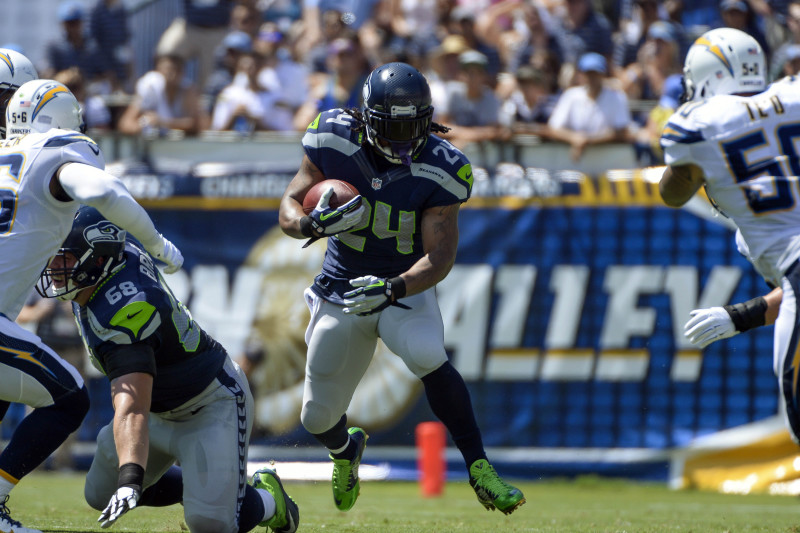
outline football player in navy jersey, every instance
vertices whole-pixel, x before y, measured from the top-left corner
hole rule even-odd
[[[97,434],[97,451],[86,478],[85,497],[89,505],[102,512],[98,520],[106,528],[137,505],[163,506],[182,502],[186,524],[192,532],[223,533],[247,532],[259,524],[281,533],[295,533],[299,520],[298,508],[285,491],[275,471],[266,468],[255,473],[252,486],[246,483],[247,452],[253,417],[253,399],[243,372],[228,356],[224,348],[195,323],[185,306],[172,294],[148,253],[135,240],[126,241],[126,232],[89,207],[82,207],[77,213],[70,233],[40,278],[39,289],[42,294],[70,301],[93,364],[110,380],[114,419]]]
[[[435,285],[447,276],[455,260],[458,243],[458,214],[460,205],[469,198],[473,181],[470,163],[460,150],[432,133],[448,131],[432,121],[433,110],[429,85],[420,71],[404,63],[390,63],[376,68],[364,82],[362,109],[335,109],[322,112],[310,125],[302,140],[305,153],[300,169],[283,195],[279,215],[282,231],[296,239],[329,237],[322,272],[304,294],[312,315],[306,334],[308,350],[301,422],[329,451],[334,464],[332,481],[334,502],[341,511],[351,509],[359,494],[358,469],[368,437],[363,428],[347,427],[346,409],[373,356],[379,338],[422,380],[432,412],[444,423],[464,458],[471,483],[481,504],[488,510],[498,509],[507,515],[526,501],[521,491],[503,481],[488,462],[465,382],[448,360],[443,343],[443,324],[435,293]],[[331,189],[321,196],[316,208],[306,216],[301,205],[308,190],[323,179],[340,179],[353,185],[361,194],[338,208],[329,207]]]
[[[83,133],[85,126],[77,99],[65,86],[52,80],[39,80],[31,62],[20,53],[0,48],[0,129],[5,139],[0,142],[0,311],[0,419],[4,418],[11,402],[24,404],[33,409],[17,426],[0,456],[0,533],[42,533],[12,518],[7,503],[10,494],[22,478],[39,466],[79,427],[89,409],[89,394],[80,373],[38,337],[15,322],[45,266],[70,230],[73,218],[81,204],[92,205],[134,234],[154,256],[164,261],[170,271],[178,270],[183,260],[180,250],[158,232],[147,214],[117,178],[105,172],[105,163],[100,147]]]

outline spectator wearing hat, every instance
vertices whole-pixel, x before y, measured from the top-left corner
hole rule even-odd
[[[750,8],[748,3],[744,0],[722,0],[720,3],[720,12],[723,26],[740,30],[750,35],[758,41],[768,58],[770,54],[770,49],[763,33],[759,27],[754,13]]]
[[[770,80],[776,80],[783,75],[784,65],[787,60],[787,54],[790,47],[794,45],[800,45],[800,0],[795,0],[789,4],[786,9],[787,13],[786,19],[787,40],[776,49],[772,55],[769,68]]]
[[[559,99],[548,122],[550,139],[570,144],[572,160],[579,160],[588,146],[611,143],[629,142],[628,130],[631,120],[627,97],[623,91],[606,85],[605,80],[608,73],[607,61],[604,56],[594,52],[590,52],[580,57],[577,66],[583,84],[565,90]]]
[[[459,55],[460,71],[459,82],[449,85],[445,108],[440,111],[439,120],[453,129],[444,136],[458,147],[486,140],[508,140],[511,135],[510,129],[500,126],[500,102],[489,83],[487,69],[488,61],[485,55],[475,50],[468,50]]]
[[[52,40],[46,44],[44,63],[38,70],[42,78],[52,78],[58,72],[75,66],[80,70],[83,77],[90,83],[97,81],[106,70],[106,66],[98,48],[97,43],[86,34],[84,24],[85,11],[82,3],[77,0],[64,0],[59,5],[57,14],[63,30],[63,35]],[[101,92],[111,92],[108,88]]]
[[[348,38],[340,38],[335,40],[329,45],[328,54],[328,62],[331,73],[327,78],[325,82],[313,90],[309,99],[297,112],[294,119],[294,126],[296,130],[301,131],[305,130],[318,113],[327,109],[344,108],[360,108],[363,85],[371,70],[366,60],[360,42],[354,34]]]
[[[461,68],[459,61],[460,54],[470,49],[464,37],[458,34],[450,34],[445,37],[440,44],[432,53],[429,63],[431,68],[426,74],[430,86],[433,106],[435,110],[445,110],[448,97],[449,86],[455,83],[459,83]]]
[[[98,0],[90,12],[89,23],[89,33],[91,37],[98,45],[98,50],[103,62],[107,66],[106,75],[113,91],[119,91],[130,92],[131,88],[129,85],[131,81],[133,56],[128,25],[127,12],[122,0]]]
[[[183,14],[174,20],[161,36],[156,48],[156,56],[176,56],[182,58],[184,64],[193,60],[197,60],[197,73],[195,79],[197,86],[204,87],[210,74],[214,67],[214,51],[228,33],[231,14],[234,4],[234,0],[205,0],[201,2],[193,0],[182,0]]]
[[[155,69],[145,74],[137,81],[133,99],[119,120],[118,128],[121,133],[133,135],[144,135],[150,137],[167,135],[170,130],[178,130],[187,135],[194,135],[208,127],[208,117],[201,103],[199,93],[191,83],[184,78],[184,65],[182,57],[167,55],[156,57]]]
[[[211,74],[203,92],[203,105],[209,114],[213,111],[217,98],[224,88],[232,83],[236,70],[239,58],[244,54],[250,54],[253,50],[253,41],[249,34],[239,30],[235,30],[227,34],[215,53],[217,59],[215,68]]]

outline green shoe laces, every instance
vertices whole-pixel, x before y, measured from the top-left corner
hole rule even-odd
[[[353,464],[350,460],[344,459],[333,459],[334,465],[332,480],[336,489],[340,491],[346,492],[352,489],[354,485],[355,476],[353,474]]]
[[[492,465],[487,462],[483,462],[483,467],[470,469],[472,477],[475,479],[475,484],[490,494],[494,498],[498,498],[501,494],[513,490],[513,487],[503,481],[498,475]]]

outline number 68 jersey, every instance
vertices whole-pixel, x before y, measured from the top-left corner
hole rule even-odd
[[[55,199],[49,191],[50,180],[61,166],[69,162],[79,162],[103,169],[105,164],[99,148],[90,138],[74,131],[54,129],[44,133],[33,133],[0,143],[0,281],[0,312],[12,320],[16,318],[42,270],[58,249],[70,230],[75,213],[80,206],[76,201],[63,202]]]
[[[703,170],[708,195],[723,213],[735,222],[749,250],[749,258],[765,278],[780,279],[784,271],[800,256],[800,169],[800,78],[789,77],[773,84],[765,91],[753,96],[718,95],[705,100],[685,103],[670,118],[663,131],[661,141],[667,165],[675,166],[693,163]]]

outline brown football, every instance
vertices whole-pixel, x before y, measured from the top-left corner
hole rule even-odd
[[[316,206],[321,196],[328,188],[333,187],[334,191],[329,201],[329,207],[334,208],[341,206],[351,200],[359,194],[354,186],[344,181],[335,179],[326,179],[314,185],[306,194],[303,200],[303,209],[306,214],[310,214]]]

